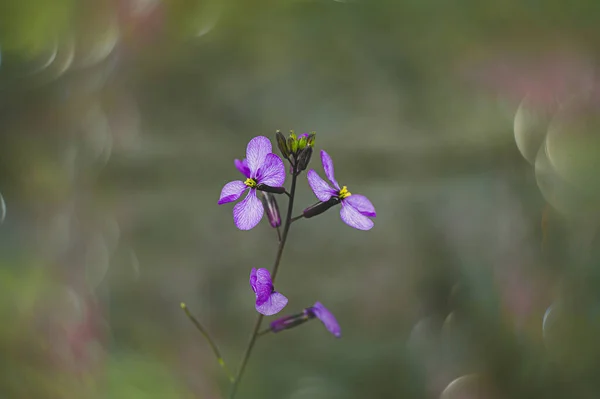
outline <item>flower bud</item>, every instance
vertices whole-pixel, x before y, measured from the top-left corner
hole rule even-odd
[[[298,156],[297,167],[298,172],[300,172],[306,169],[310,161],[312,155],[313,149],[312,147],[308,146],[301,150]]]
[[[306,148],[307,144],[308,134],[303,134],[299,136],[298,141],[298,148],[300,151]]]
[[[337,197],[331,197],[328,201],[320,202],[308,208],[303,211],[303,216],[306,218],[310,218],[318,215],[326,211],[330,208],[340,203],[342,201]]]
[[[276,133],[276,138],[279,149],[282,154],[282,155],[285,159],[289,158],[290,153],[287,144],[286,140],[282,133],[278,130]]]
[[[261,183],[261,184],[256,185],[256,189],[260,191],[262,191],[277,194],[281,194],[285,193],[285,187],[274,187],[266,185]]]
[[[278,228],[281,224],[281,219],[279,210],[278,205],[276,199],[274,195],[268,192],[262,191],[261,200],[266,214],[268,218],[270,225],[274,228]]]
[[[270,327],[271,332],[276,333],[288,329],[290,329],[302,324],[315,317],[315,313],[305,310],[301,313],[284,317],[271,322]]]
[[[308,134],[307,141],[307,145],[313,148],[316,137],[316,132],[310,132],[312,133]]]

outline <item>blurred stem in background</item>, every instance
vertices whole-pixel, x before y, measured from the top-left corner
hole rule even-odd
[[[202,333],[203,337],[207,340],[211,347],[216,357],[219,364],[223,369],[227,376],[230,382],[233,383],[234,379],[225,362],[215,342],[210,335],[207,330],[190,312],[186,304],[182,302],[180,306],[184,311],[186,315],[200,332]]]

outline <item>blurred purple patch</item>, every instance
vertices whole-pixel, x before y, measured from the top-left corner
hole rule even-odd
[[[336,337],[339,338],[341,337],[341,329],[334,315],[325,307],[319,302],[316,302],[314,306],[305,310],[310,313],[311,313],[323,323],[328,331]]]

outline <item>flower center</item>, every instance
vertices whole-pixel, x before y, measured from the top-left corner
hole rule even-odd
[[[348,192],[347,186],[343,186],[341,190],[339,191],[338,195],[340,199],[343,199],[352,195],[349,191]]]
[[[255,188],[257,185],[257,181],[251,178],[247,178],[244,183],[247,186],[251,188]]]

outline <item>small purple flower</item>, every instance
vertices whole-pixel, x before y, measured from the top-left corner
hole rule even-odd
[[[264,315],[268,316],[276,314],[282,310],[288,304],[288,299],[283,295],[274,290],[270,273],[267,269],[261,268],[257,269],[253,268],[250,275],[250,284],[256,296],[256,302],[255,307],[258,312]]]
[[[345,185],[341,188],[337,181],[335,180],[333,163],[331,157],[323,150],[321,150],[321,160],[326,175],[333,187],[321,178],[314,169],[310,169],[307,175],[309,183],[315,195],[320,201],[325,202],[334,197],[338,198],[341,202],[340,217],[348,225],[354,228],[362,230],[370,230],[374,224],[370,218],[376,217],[376,212],[374,207],[370,201],[365,196],[357,194],[351,194]]]
[[[246,159],[241,161],[236,159],[234,163],[237,169],[246,177],[245,181],[238,180],[227,183],[222,189],[218,205],[235,201],[240,198],[245,191],[250,190],[246,198],[234,206],[233,211],[234,223],[241,230],[249,230],[255,227],[263,217],[264,211],[262,203],[256,194],[256,187],[261,184],[273,187],[281,187],[285,180],[285,168],[282,160],[277,155],[272,153],[272,146],[270,140],[262,135],[254,138],[247,144]]]
[[[316,302],[313,307],[306,309],[306,311],[312,314],[321,321],[329,332],[338,338],[342,337],[341,336],[341,329],[336,319],[332,313],[319,302]]]

